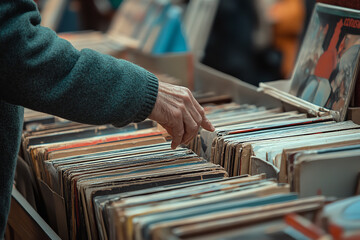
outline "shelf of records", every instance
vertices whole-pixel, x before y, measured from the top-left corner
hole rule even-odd
[[[77,123],[29,110],[25,110],[24,129],[22,137],[22,155],[33,176],[41,204],[40,209],[44,210],[43,216],[62,239],[301,239],[360,239],[360,217],[360,193],[360,126],[349,120],[345,120],[358,76],[359,49],[357,43],[360,33],[351,22],[360,21],[358,11],[317,4],[297,62],[293,76],[290,80],[264,84],[257,88],[199,63],[194,66],[194,95],[203,106],[209,119],[216,128],[215,132],[200,130],[198,136],[188,145],[171,150],[168,135],[159,125],[149,120],[119,128],[108,125],[96,126]],[[323,61],[328,62],[330,53],[335,68],[324,67]]]

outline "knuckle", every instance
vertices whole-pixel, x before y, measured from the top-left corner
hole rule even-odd
[[[205,111],[203,107],[200,107],[199,112],[201,116],[204,116],[205,115]]]
[[[187,88],[185,87],[180,87],[181,89],[182,95],[187,96],[192,95],[191,91]]]
[[[184,90],[180,92],[180,96],[182,100],[183,99],[189,98],[189,94],[185,91]]]
[[[185,86],[180,86],[181,90],[185,92],[187,92],[188,88],[184,87]]]
[[[202,122],[202,118],[198,118],[196,121],[197,127],[199,127],[200,126]]]
[[[202,120],[203,122],[203,117],[198,113],[196,111],[194,118],[194,119],[197,124],[201,124]]]
[[[181,138],[184,134],[184,130],[179,130],[178,132],[177,130],[176,137],[177,137]]]
[[[186,103],[191,103],[191,97],[189,95],[185,95],[183,98],[183,101]]]
[[[198,115],[193,117],[194,125],[195,126],[199,127],[201,125],[202,121],[202,120],[201,116]]]
[[[185,93],[183,92],[185,92],[184,87],[180,86],[178,86],[178,91],[181,95]]]

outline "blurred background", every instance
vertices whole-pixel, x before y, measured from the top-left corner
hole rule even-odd
[[[98,31],[104,33],[111,32],[111,29],[118,28],[118,35],[126,35],[139,41],[140,49],[147,49],[153,54],[165,54],[175,52],[193,52],[195,60],[256,86],[261,82],[290,78],[304,33],[315,3],[313,0],[189,0],[82,0],[36,0],[41,11],[44,25],[49,27],[59,33],[72,33],[82,31]],[[177,25],[172,18],[172,26],[162,30],[166,33],[162,40],[158,39],[154,40],[154,31],[162,32],[155,27],[149,34],[151,22],[166,12],[177,20]],[[168,45],[168,47],[156,47],[156,43],[162,46]],[[158,9],[154,12],[154,6],[150,5],[156,5]],[[151,10],[153,16],[149,17]],[[159,28],[164,28],[165,23]],[[65,35],[69,40],[69,34]],[[152,45],[148,42],[152,39]]]

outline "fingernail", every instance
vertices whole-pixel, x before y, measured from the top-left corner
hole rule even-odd
[[[215,131],[215,128],[209,120],[207,120],[207,122],[210,126],[210,129],[213,131]]]

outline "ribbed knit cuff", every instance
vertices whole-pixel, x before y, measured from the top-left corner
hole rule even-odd
[[[145,101],[143,107],[142,105],[142,109],[136,117],[134,121],[135,122],[140,122],[146,119],[151,113],[156,101],[158,92],[158,81],[157,77],[153,74],[149,72],[147,72],[147,77],[148,81],[145,92],[144,93]]]

